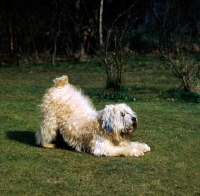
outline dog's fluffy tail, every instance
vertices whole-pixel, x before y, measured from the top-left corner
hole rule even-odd
[[[67,84],[68,84],[68,76],[64,75],[58,78],[56,78],[52,81],[55,83],[55,87],[61,87]]]

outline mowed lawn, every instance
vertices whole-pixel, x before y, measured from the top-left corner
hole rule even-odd
[[[105,71],[98,62],[79,63],[67,63],[57,67],[42,66],[38,65],[33,66],[0,68],[0,174],[0,195],[4,196],[27,195],[75,195],[122,195],[145,196],[149,195],[200,196],[200,104],[177,100],[160,96],[168,90],[178,86],[177,81],[170,72],[163,67],[162,63],[149,57],[143,61],[139,58],[134,60],[126,67],[125,72],[127,91],[131,91],[128,96],[132,95],[135,101],[98,99],[104,91],[105,81]],[[54,78],[64,74],[68,75],[71,83],[83,89],[85,93],[91,97],[98,111],[108,104],[119,102],[125,102],[137,113],[139,121],[138,129],[131,139],[135,141],[145,142],[151,147],[151,151],[147,153],[142,157],[98,157],[85,153],[79,153],[69,148],[45,149],[35,145],[34,132],[39,128],[40,120],[38,106],[46,89],[52,86]]]

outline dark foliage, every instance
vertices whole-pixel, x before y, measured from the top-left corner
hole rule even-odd
[[[36,59],[51,56],[55,49],[56,42],[56,53],[68,59],[79,60],[83,50],[88,55],[94,55],[94,48],[98,48],[99,30],[99,10],[100,0],[74,0],[34,0],[29,1],[19,0],[2,0],[0,3],[0,55],[10,55],[15,56],[18,62],[26,56],[30,56]],[[164,33],[162,28],[163,24],[155,16],[155,11],[158,13],[160,18],[164,17],[163,13],[165,12],[168,4],[173,8],[166,20],[171,21],[172,29],[167,33],[172,33],[174,21],[180,18],[178,25],[187,24],[191,31],[191,35],[195,41],[199,35],[199,26],[200,18],[199,14],[200,4],[198,0],[188,0],[182,1],[178,0],[170,1],[147,1],[143,0],[139,1],[123,0],[104,0],[103,21],[103,32],[105,40],[107,31],[117,17],[122,13],[129,9],[132,4],[136,1],[136,5],[118,20],[113,28],[123,29],[125,25],[130,24],[132,30],[127,39],[130,42],[129,47],[133,50],[148,52],[154,49],[152,41],[155,32]],[[174,13],[179,10],[178,15]]]

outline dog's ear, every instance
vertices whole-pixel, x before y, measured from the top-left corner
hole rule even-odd
[[[102,129],[103,129],[109,134],[111,134],[118,135],[119,130],[123,130],[124,128],[124,119],[125,113],[123,107],[124,109],[124,105],[120,104],[121,105],[118,104],[114,105],[107,105],[101,112],[100,110],[101,115],[102,125]]]
[[[107,134],[112,134],[113,132],[113,118],[114,120],[113,107],[115,106],[111,105],[107,105],[100,113],[101,113],[102,126],[102,130],[103,129],[105,130]]]
[[[102,126],[102,127],[106,132],[107,134],[111,135],[113,133],[113,129],[111,125],[108,121],[103,121]]]
[[[123,127],[123,123],[121,119],[121,113],[120,111],[116,109],[115,105],[107,105],[101,112],[102,128],[103,129],[109,134],[117,134],[118,129],[122,129]]]

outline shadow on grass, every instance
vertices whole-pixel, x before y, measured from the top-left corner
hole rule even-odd
[[[17,141],[17,142],[27,144],[25,145],[35,146],[35,139],[34,132],[28,131],[7,131],[6,133],[6,137],[10,140]]]
[[[58,133],[55,141],[54,141],[51,143],[55,144],[56,148],[65,149],[69,151],[74,151],[74,149],[72,147],[68,146],[66,142],[64,140],[62,136],[63,135],[61,135]]]
[[[31,146],[37,146],[35,142],[35,132],[27,131],[7,131],[6,133],[6,137],[10,140],[17,141],[17,142],[25,144]],[[56,145],[56,148],[65,149],[71,151],[74,149],[72,148],[65,143],[61,135],[59,134],[56,139],[56,140],[52,142],[52,143]]]

